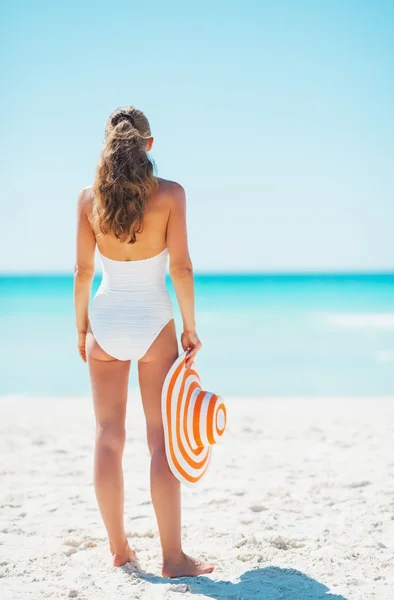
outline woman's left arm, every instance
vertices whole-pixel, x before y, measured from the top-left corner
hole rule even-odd
[[[76,258],[74,274],[74,303],[78,341],[78,347],[79,353],[84,362],[86,362],[86,337],[88,325],[88,312],[93,278],[94,276],[94,258],[96,242],[95,236],[86,213],[87,199],[88,190],[83,189],[78,196],[76,250]]]

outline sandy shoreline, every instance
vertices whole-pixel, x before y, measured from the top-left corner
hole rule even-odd
[[[126,523],[132,545],[136,547],[143,572],[135,573],[132,568],[112,569],[103,528],[96,505],[92,483],[93,418],[90,398],[34,398],[9,396],[0,399],[0,600],[18,600],[74,597],[85,600],[206,598],[284,600],[390,600],[394,595],[394,399],[228,399],[229,429],[216,451],[207,477],[196,490],[183,490],[185,550],[214,561],[218,567],[211,577],[171,581],[160,578],[160,550],[148,485],[148,459],[141,406],[137,397],[130,398],[128,410],[128,439],[124,461],[126,492]]]

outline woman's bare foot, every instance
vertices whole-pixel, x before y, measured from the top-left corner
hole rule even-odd
[[[111,553],[113,557],[113,566],[118,567],[136,559],[136,555],[135,551],[131,549],[129,545],[127,540],[125,540],[123,548],[119,552],[115,552],[114,545],[110,542],[110,547]]]
[[[163,561],[162,573],[163,577],[168,577],[172,578],[179,577],[191,577],[211,573],[214,569],[214,565],[188,556],[182,552],[181,554],[176,557],[169,559]]]

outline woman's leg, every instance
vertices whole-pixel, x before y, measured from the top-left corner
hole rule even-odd
[[[161,393],[165,376],[178,355],[178,349],[174,322],[172,319],[164,328],[144,356],[138,363],[140,387],[144,411],[146,419],[148,444],[151,455],[151,495],[158,523],[163,556],[163,576],[175,577],[180,576],[191,576],[210,572],[214,569],[212,565],[190,558],[183,553],[181,542],[181,516],[180,483],[170,471],[165,453],[164,434],[161,410]]]
[[[111,551],[114,557],[114,566],[119,566],[135,558],[135,553],[130,550],[124,530],[124,491],[122,465],[122,459],[125,440],[125,423],[128,381],[130,366],[130,361],[120,361],[108,355],[97,343],[92,333],[87,334],[87,354],[96,421],[96,437],[94,467],[94,480],[96,495],[103,520],[108,534]]]

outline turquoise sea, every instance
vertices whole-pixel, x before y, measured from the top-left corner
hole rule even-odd
[[[204,346],[198,357],[198,364],[204,387],[224,395],[282,396],[311,395],[321,396],[338,395],[394,395],[394,274],[370,275],[196,275],[196,302],[198,331]],[[89,395],[88,367],[77,356],[73,309],[73,277],[68,275],[37,275],[33,276],[0,276],[0,329],[1,335],[0,394],[53,395]],[[135,364],[131,371],[130,389],[137,387]],[[98,274],[93,284],[96,290],[100,279]],[[179,313],[176,308],[176,319],[179,328]],[[169,281],[170,294],[175,298]]]

